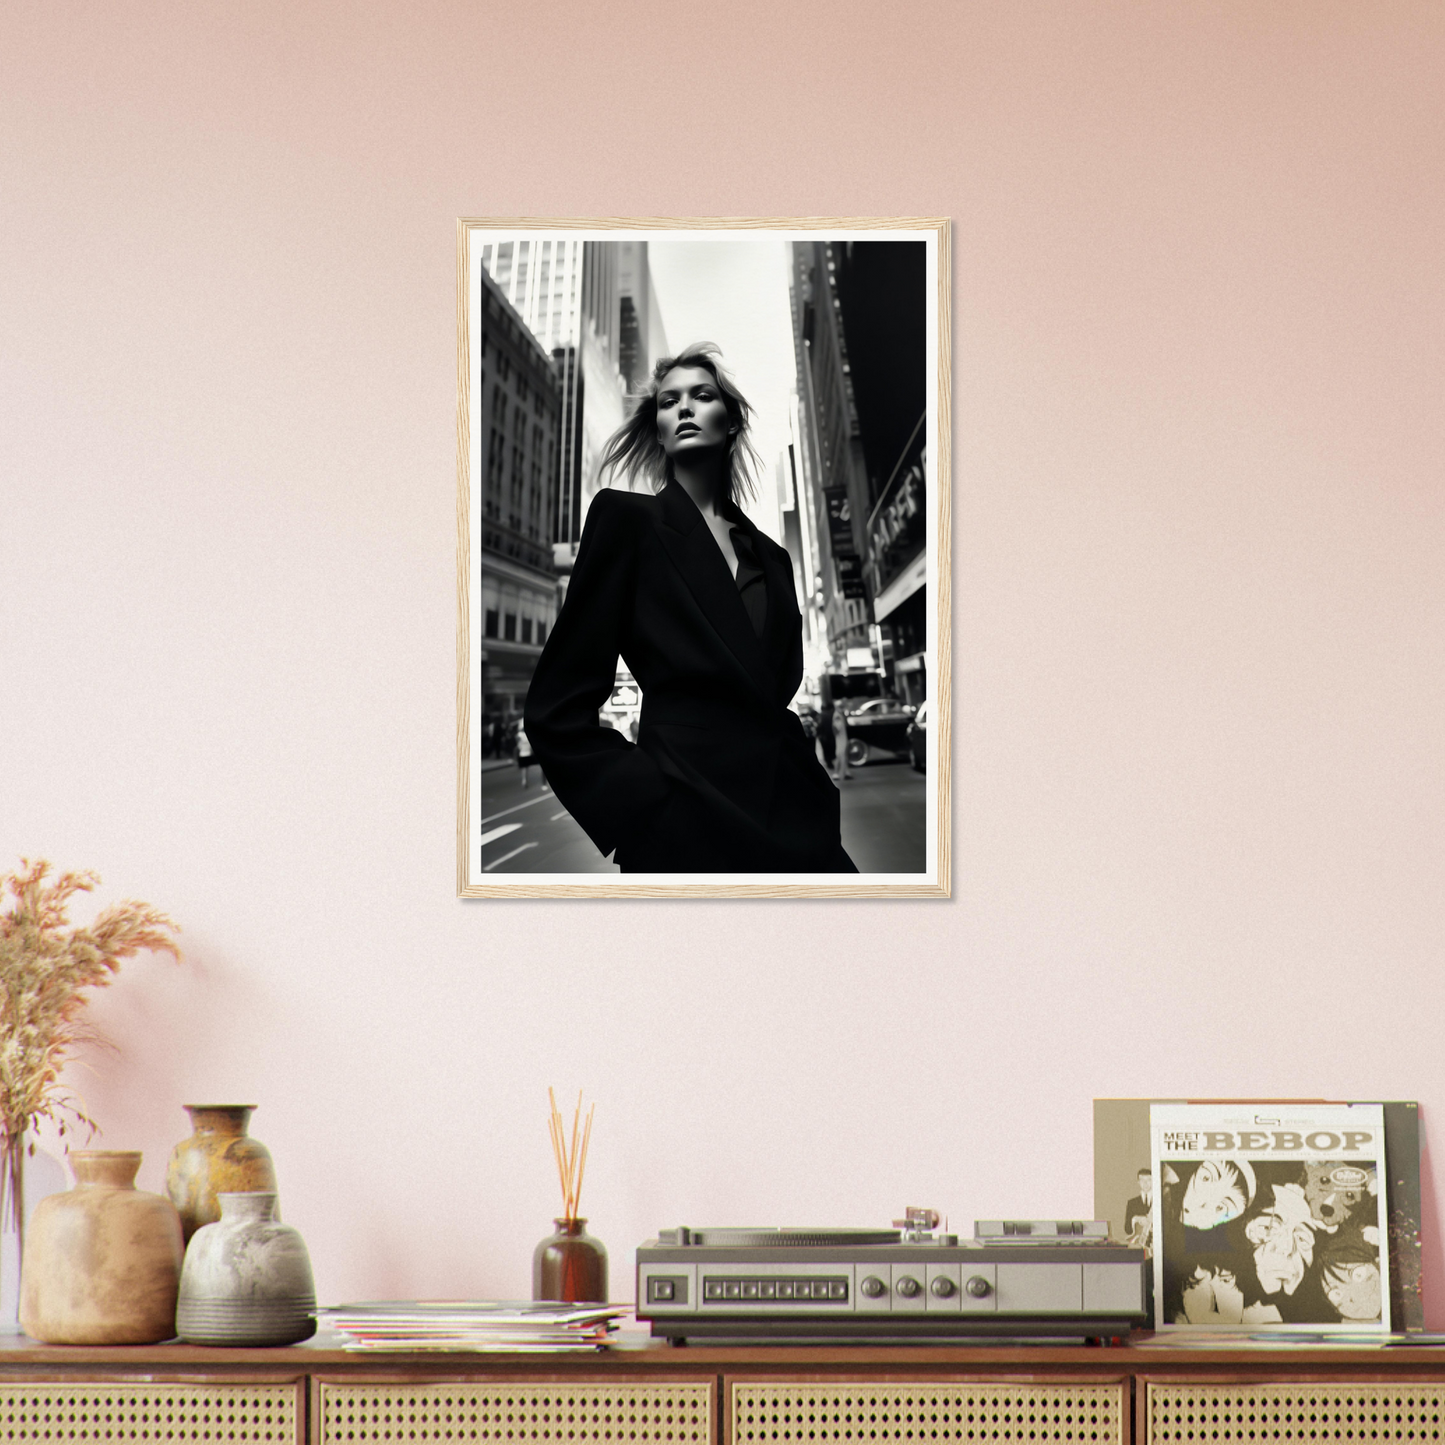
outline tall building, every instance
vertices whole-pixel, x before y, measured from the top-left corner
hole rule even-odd
[[[796,594],[802,621],[804,672],[803,692],[817,696],[820,676],[830,669],[831,657],[818,589],[819,555],[814,533],[815,522],[803,477],[803,464],[797,429],[798,414],[795,396],[790,411],[792,439],[779,458],[776,469],[776,492],[779,508],[778,535],[782,540],[791,559]]]
[[[584,242],[579,240],[547,238],[512,241],[485,241],[481,248],[482,266],[548,355],[577,342],[584,280]]]
[[[835,671],[847,667],[848,653],[871,646],[870,613],[861,565],[867,538],[860,521],[868,511],[868,480],[851,377],[851,365],[832,276],[836,264],[830,242],[793,242],[791,288],[798,404],[795,422],[796,458],[817,549],[813,600]]]
[[[893,690],[905,701],[919,703],[926,697],[927,590],[926,521],[927,283],[926,244],[922,241],[863,242],[835,245],[831,280],[851,360],[851,377],[868,480],[864,560],[865,582],[883,660]]]
[[[494,281],[483,272],[480,309],[479,370],[480,601],[478,611],[482,634],[482,681],[485,751],[494,750],[493,724],[505,724],[520,713],[538,656],[553,624],[557,608],[557,576],[553,563],[556,493],[552,480],[556,471],[562,398],[553,362]]]
[[[926,418],[926,244],[912,241],[806,242],[793,244],[792,294],[798,402],[795,427],[801,484],[816,523],[818,559],[814,605],[820,613],[834,668],[871,653],[872,664],[884,668],[890,686],[907,701],[920,702],[926,694],[925,422]]]
[[[481,264],[552,359],[561,397],[559,446],[554,486],[556,500],[553,542],[564,570],[581,532],[586,509],[599,484],[601,458],[607,440],[625,419],[625,391],[643,383],[666,341],[648,267],[646,241],[594,242],[552,236],[485,243],[481,249]]]
[[[669,351],[659,305],[650,275],[648,245],[643,239],[616,243],[618,252],[618,282],[620,315],[619,348],[620,368],[628,393],[636,393],[646,385],[650,378],[652,366]]]

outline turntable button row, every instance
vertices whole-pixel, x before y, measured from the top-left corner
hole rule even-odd
[[[705,1277],[703,1283],[703,1301],[793,1302],[805,1300],[809,1301],[846,1302],[849,1296],[848,1279],[844,1277],[815,1277],[792,1279],[767,1278]]]

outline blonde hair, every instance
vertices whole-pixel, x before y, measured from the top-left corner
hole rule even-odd
[[[632,414],[607,442],[600,465],[601,472],[611,469],[627,480],[640,476],[658,490],[673,478],[673,468],[657,437],[657,397],[665,376],[678,367],[696,367],[711,373],[726,406],[733,430],[728,440],[721,505],[737,505],[740,498],[752,499],[756,494],[755,475],[761,463],[748,437],[751,408],[722,365],[720,348],[710,342],[697,342],[655,364],[649,384],[637,398]]]

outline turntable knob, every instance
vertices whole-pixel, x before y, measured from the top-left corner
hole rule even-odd
[[[913,1298],[920,1294],[922,1287],[917,1279],[911,1276],[904,1275],[897,1280],[895,1288],[899,1295],[906,1298]]]
[[[887,1287],[879,1277],[870,1275],[864,1278],[859,1286],[863,1295],[874,1300],[886,1292]]]
[[[975,1298],[984,1298],[990,1293],[992,1286],[987,1278],[975,1275],[969,1278],[965,1286],[968,1294]]]
[[[949,1298],[955,1291],[956,1287],[952,1280],[945,1276],[939,1275],[930,1282],[930,1290],[933,1295],[941,1299]]]

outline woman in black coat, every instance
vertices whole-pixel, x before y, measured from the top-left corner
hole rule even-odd
[[[662,484],[654,495],[603,488],[591,502],[565,601],[536,668],[526,702],[525,727],[547,780],[572,816],[624,872],[753,873],[857,872],[840,842],[838,795],[789,705],[802,679],[802,638],[789,555],[739,511],[734,495],[749,484],[748,406],[719,364],[717,347],[702,343],[660,363],[635,412],[609,442],[601,467]],[[598,709],[612,693],[618,657],[624,658],[643,694],[637,744],[599,723]]]

